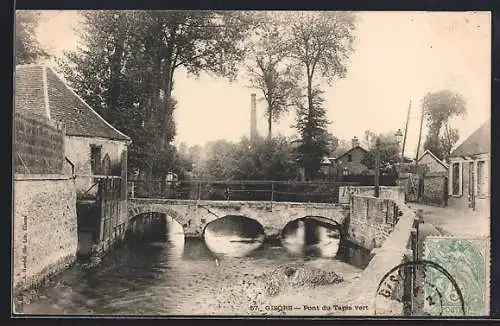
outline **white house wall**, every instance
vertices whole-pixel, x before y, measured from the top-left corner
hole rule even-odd
[[[66,157],[74,164],[75,172],[77,176],[76,181],[77,194],[87,191],[92,186],[93,182],[92,178],[88,177],[91,173],[91,149],[90,145],[102,146],[101,155],[101,161],[108,153],[110,160],[111,170],[118,169],[121,165],[121,157],[122,153],[127,147],[125,141],[120,141],[101,138],[95,138],[75,136],[66,136]]]
[[[472,162],[475,176],[473,186],[472,184],[475,197],[475,208],[477,212],[489,214],[490,210],[490,193],[491,189],[490,180],[491,171],[490,154],[486,153],[484,154],[480,154],[473,157],[454,157],[450,158],[449,173],[449,206],[452,207],[462,209],[468,209],[469,202],[468,195],[464,190],[464,179],[466,173],[468,176],[468,164]],[[479,196],[478,192],[477,165],[478,161],[485,161],[485,175],[487,188],[485,196]],[[453,179],[452,172],[454,163],[459,163],[460,165],[459,171],[460,171],[459,179],[460,187],[460,195],[453,195],[452,192]]]

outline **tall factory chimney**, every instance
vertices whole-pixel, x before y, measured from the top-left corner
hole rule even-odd
[[[251,141],[254,141],[256,139],[257,135],[257,122],[256,103],[256,95],[257,94],[253,93],[251,95],[251,118],[250,125],[251,123],[250,137]]]

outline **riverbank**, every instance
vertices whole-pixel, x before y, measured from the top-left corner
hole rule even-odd
[[[325,315],[328,311],[311,307],[332,306],[346,298],[342,297],[360,273],[360,269],[336,259],[319,258],[309,261],[289,254],[283,247],[264,247],[252,256],[241,258],[215,258],[207,249],[202,239],[186,239],[184,251],[177,250],[172,244],[162,242],[120,247],[105,257],[100,265],[90,269],[78,264],[54,278],[44,286],[15,299],[16,311],[23,314],[82,315],[208,315]],[[287,275],[291,277],[289,282],[283,282]],[[272,285],[279,285],[274,290]]]
[[[311,315],[316,316],[325,315],[332,312],[328,307],[333,308],[343,297],[352,283],[360,275],[360,269],[337,260],[327,259],[317,259],[309,261],[304,261],[278,267],[263,266],[257,270],[255,268],[247,273],[232,275],[229,282],[222,288],[211,288],[186,302],[180,308],[179,314],[196,315]],[[300,270],[296,273],[313,274],[305,277],[295,277],[295,281],[289,282],[276,282],[276,274],[277,270],[286,272],[287,266]],[[329,276],[336,273],[342,280],[339,284]],[[325,278],[331,278],[322,285],[320,281],[315,283],[312,279]],[[278,285],[279,289],[271,289],[270,284]],[[282,279],[288,277],[283,274]]]

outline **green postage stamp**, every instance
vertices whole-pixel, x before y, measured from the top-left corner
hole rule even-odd
[[[424,304],[424,311],[430,315],[455,316],[480,316],[489,315],[490,287],[490,261],[489,238],[440,237],[427,237],[425,241],[424,260],[433,262],[431,268],[426,268],[424,282],[425,299]]]

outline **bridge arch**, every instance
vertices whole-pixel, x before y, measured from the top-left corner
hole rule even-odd
[[[151,213],[157,213],[164,214],[167,221],[174,221],[178,223],[182,226],[185,235],[190,236],[201,236],[205,225],[221,216],[208,212],[193,214],[196,209],[194,209],[188,205],[171,205],[165,204],[137,202],[129,201],[128,206],[128,220],[130,221],[140,214]]]
[[[329,227],[333,226],[333,227],[338,229],[341,238],[346,235],[343,226],[343,224],[336,220],[322,216],[314,215],[307,215],[302,217],[294,218],[290,219],[281,229],[280,234],[280,238],[284,238],[284,233],[287,229],[287,227],[296,222],[307,219],[315,221],[319,226],[325,226]]]
[[[167,222],[171,222],[174,221],[180,224],[184,229],[183,221],[178,219],[178,213],[171,209],[167,207],[161,206],[157,207],[143,206],[138,206],[128,210],[128,216],[129,222],[132,221],[140,215],[144,214],[153,213],[158,213],[164,215]]]
[[[255,230],[257,232],[261,232],[265,235],[265,231],[264,226],[261,221],[252,217],[244,215],[230,214],[226,214],[226,215],[216,218],[212,220],[205,225],[203,229],[202,234],[204,236],[206,231],[209,226],[215,224],[213,223],[222,222],[225,218],[226,220],[230,220],[232,219],[234,223],[236,220],[240,220],[241,224],[248,225],[254,224]]]
[[[269,237],[279,237],[282,231],[289,222],[301,218],[308,216],[314,216],[325,221],[329,221],[330,224],[337,222],[339,224],[343,223],[349,212],[343,207],[327,204],[299,203],[282,203],[231,201],[203,201],[181,200],[147,199],[133,199],[128,201],[128,215],[130,219],[138,214],[152,212],[156,212],[165,214],[182,225],[184,229],[185,234],[189,236],[203,236],[204,229],[207,224],[226,215],[236,215],[245,216],[258,222],[264,227],[265,235]]]

